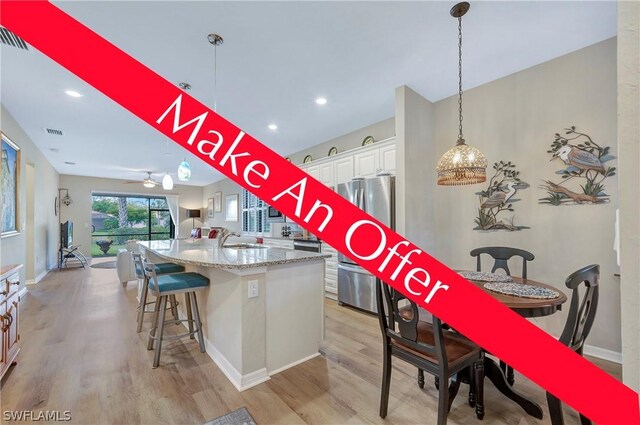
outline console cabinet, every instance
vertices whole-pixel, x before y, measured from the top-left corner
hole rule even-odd
[[[0,362],[0,378],[4,375],[10,366],[15,363],[18,355],[20,338],[19,329],[19,317],[20,303],[19,288],[20,284],[19,271],[22,265],[10,265],[0,268],[0,319],[1,339]]]

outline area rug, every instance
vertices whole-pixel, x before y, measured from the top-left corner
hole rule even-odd
[[[242,407],[225,415],[221,416],[210,421],[205,423],[204,425],[257,425],[255,421],[246,408]]]
[[[115,269],[116,267],[116,261],[105,261],[107,262],[102,262],[93,264],[92,263],[91,268],[105,269]]]

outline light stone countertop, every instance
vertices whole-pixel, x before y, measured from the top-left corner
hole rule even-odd
[[[312,261],[327,258],[331,255],[304,251],[271,247],[257,248],[218,248],[218,241],[210,239],[175,239],[173,240],[145,241],[137,242],[140,246],[162,258],[180,263],[223,269],[243,269],[263,267],[273,265]]]

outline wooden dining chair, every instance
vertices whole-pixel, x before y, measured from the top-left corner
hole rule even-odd
[[[499,269],[501,269],[505,271],[507,275],[512,275],[508,266],[508,260],[515,256],[516,257],[522,257],[522,270],[520,276],[526,279],[527,277],[527,262],[535,260],[535,256],[532,253],[522,249],[507,247],[483,247],[474,249],[470,253],[470,255],[477,258],[477,271],[481,271],[481,254],[487,254],[494,259],[494,264],[491,272],[493,273]]]
[[[597,310],[599,291],[599,265],[590,265],[574,272],[566,279],[565,284],[572,292],[568,317],[559,341],[567,346],[582,357],[584,345],[593,324]],[[550,414],[552,425],[560,425],[564,424],[562,405],[559,400],[548,391],[546,395]],[[581,425],[589,425],[593,423],[580,413]],[[581,297],[579,288],[584,283],[585,288]]]
[[[441,321],[433,315],[432,323],[421,320],[417,305],[386,284],[376,279],[376,299],[380,326],[384,342],[383,349],[383,372],[379,415],[384,419],[387,415],[392,366],[392,357],[396,357],[418,367],[418,386],[424,388],[424,370],[439,378],[439,382],[448,383],[451,378],[451,385],[439,385],[438,417],[437,425],[446,425],[448,414],[461,382],[462,374],[471,371],[469,378],[475,391],[475,413],[480,420],[484,417],[483,387],[484,373],[484,355],[481,348],[463,336],[450,330],[443,329]]]
[[[536,259],[533,253],[521,249],[508,247],[481,247],[471,250],[470,255],[477,258],[477,264],[476,271],[481,272],[481,255],[486,254],[490,256],[494,259],[494,263],[491,272],[494,273],[499,269],[504,270],[509,277],[511,274],[507,261],[513,257],[522,257],[522,267],[520,276],[525,279],[527,278],[527,262]],[[500,366],[505,374],[509,384],[513,385],[515,381],[514,370],[504,362],[500,360]]]

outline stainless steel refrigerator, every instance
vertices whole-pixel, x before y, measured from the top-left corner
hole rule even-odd
[[[395,230],[395,178],[391,176],[380,176],[375,178],[363,179],[355,179],[351,182],[339,184],[337,188],[339,194],[390,228]],[[346,304],[373,313],[377,313],[375,293],[375,277],[348,257],[339,252],[338,259],[338,300],[340,304]]]

